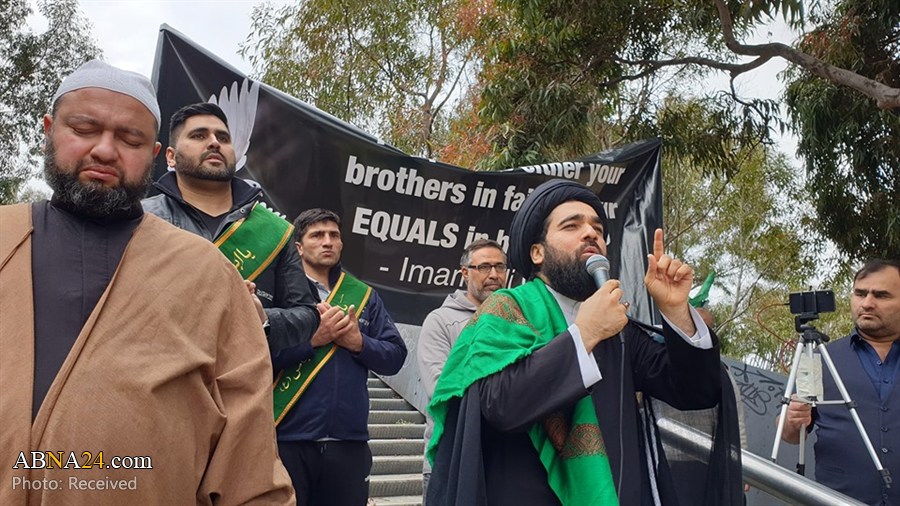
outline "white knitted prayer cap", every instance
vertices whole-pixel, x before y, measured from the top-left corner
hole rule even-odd
[[[161,116],[154,89],[149,80],[144,76],[135,72],[123,70],[96,59],[85,63],[64,79],[54,95],[52,103],[56,102],[63,94],[83,88],[101,88],[129,96],[142,103],[151,113],[155,117],[158,129],[161,122]]]

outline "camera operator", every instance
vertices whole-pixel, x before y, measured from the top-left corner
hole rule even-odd
[[[857,402],[856,410],[882,464],[895,481],[894,486],[886,488],[857,432],[849,410],[842,404],[819,405],[814,409],[807,403],[792,401],[789,407],[782,437],[787,443],[798,444],[802,426],[817,427],[817,441],[815,445],[816,479],[819,483],[868,504],[900,506],[900,446],[900,394],[895,387],[900,369],[900,265],[897,260],[870,260],[855,274],[851,299],[851,311],[855,328],[847,339],[840,339],[826,346],[832,360],[852,399]],[[840,399],[841,395],[829,371],[825,369],[823,373],[824,399]]]

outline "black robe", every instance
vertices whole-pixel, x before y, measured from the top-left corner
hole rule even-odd
[[[32,418],[35,418],[49,389],[81,330],[112,278],[135,229],[143,217],[143,212],[139,204],[105,218],[89,218],[82,216],[56,200],[32,204],[32,273],[33,283],[35,358]]]
[[[678,504],[658,438],[655,445],[659,452],[658,477],[651,481],[636,395],[638,391],[663,400],[680,409],[701,409],[715,406],[721,398],[720,360],[717,339],[713,336],[714,347],[706,351],[692,346],[667,325],[663,329],[666,344],[658,344],[638,325],[631,323],[621,332],[622,340],[615,337],[602,342],[592,351],[603,378],[588,390],[584,388],[571,335],[564,332],[526,358],[474,384],[461,399],[451,401],[446,419],[445,431],[437,450],[426,502],[431,506],[444,504],[537,505],[555,505],[560,503],[547,482],[547,475],[527,434],[527,428],[553,412],[570,408],[584,395],[592,395],[621,505],[653,504],[651,482],[656,486],[663,504]]]

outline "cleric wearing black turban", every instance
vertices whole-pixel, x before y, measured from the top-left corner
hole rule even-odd
[[[544,229],[546,217],[559,205],[568,201],[578,201],[589,205],[594,211],[599,219],[604,231],[603,240],[607,239],[606,215],[599,198],[585,186],[568,180],[551,180],[537,187],[529,196],[514,216],[510,229],[509,261],[512,266],[527,279],[532,278],[534,266],[529,256],[531,245],[537,242]]]
[[[692,285],[692,268],[664,254],[662,230],[657,230],[645,280],[648,291],[664,317],[664,343],[655,342],[645,330],[628,320],[618,280],[610,280],[598,289],[584,268],[585,260],[595,254],[606,254],[606,219],[599,198],[584,186],[570,181],[553,180],[536,187],[516,213],[511,228],[509,258],[512,266],[531,280],[516,288],[494,292],[483,304],[452,349],[429,406],[436,423],[427,454],[434,464],[426,501],[427,505],[525,504],[532,505],[677,504],[665,460],[647,459],[658,451],[645,446],[648,436],[641,430],[635,392],[640,391],[684,410],[714,407],[722,396],[718,340],[686,302]],[[718,505],[740,500],[740,475],[736,483],[725,479],[712,499]]]

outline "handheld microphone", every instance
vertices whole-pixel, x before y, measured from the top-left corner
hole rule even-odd
[[[586,270],[593,278],[597,287],[600,288],[605,282],[609,280],[609,273],[610,263],[607,258],[598,254],[596,254],[589,257],[586,262]]]
[[[586,270],[593,278],[597,288],[599,289],[605,282],[609,280],[609,273],[610,263],[607,258],[599,254],[596,254],[589,257],[586,262]],[[620,332],[619,334],[619,338],[624,346],[624,338]],[[628,303],[625,303],[626,311],[628,307]]]
[[[598,289],[609,280],[609,273],[610,263],[608,259],[602,255],[598,254],[594,254],[587,259],[585,266],[588,274],[592,276]],[[621,428],[624,421],[624,402],[625,394],[624,387],[625,359],[626,353],[624,337],[621,332],[618,335],[621,347],[620,356],[620,386],[619,398],[619,423]],[[622,479],[623,473],[620,472],[619,480],[616,487],[616,491],[621,497]],[[619,442],[620,448],[624,448],[624,431],[619,430]],[[624,469],[624,451],[620,451],[619,462],[619,469]]]

